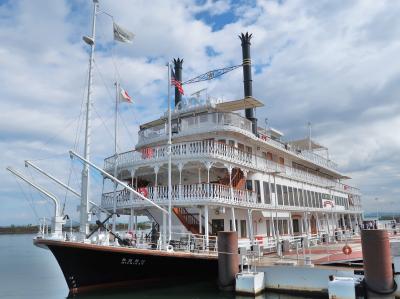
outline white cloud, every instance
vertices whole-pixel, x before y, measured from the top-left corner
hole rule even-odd
[[[254,95],[265,102],[266,108],[256,111],[261,125],[267,116],[271,125],[284,131],[289,139],[306,135],[305,122],[313,122],[313,135],[330,147],[332,156],[352,175],[365,194],[366,207],[373,207],[373,197],[379,196],[389,202],[398,198],[397,153],[400,147],[400,141],[395,133],[399,125],[400,63],[397,58],[400,48],[397,38],[400,25],[398,15],[400,4],[394,1],[282,1],[259,1],[253,5],[232,1],[206,1],[200,4],[193,0],[175,1],[120,1],[102,0],[101,4],[103,9],[115,16],[116,21],[136,34],[133,45],[117,44],[113,50],[111,22],[104,14],[98,17],[98,51],[96,55],[92,148],[95,161],[101,164],[103,157],[112,154],[114,59],[118,66],[122,85],[135,98],[135,104],[124,108],[122,115],[125,124],[120,123],[120,149],[133,149],[139,124],[158,117],[166,107],[166,61],[174,57],[184,57],[184,78],[188,79],[212,69],[241,63],[241,51],[238,33],[248,31],[254,34],[252,42],[252,60],[258,71],[253,75]],[[21,0],[0,5],[0,123],[1,170],[8,164],[23,165],[19,161],[67,153],[74,143],[77,125],[72,121],[79,116],[81,103],[85,96],[88,50],[81,40],[81,36],[90,32],[90,1],[35,1]],[[234,99],[239,98],[243,94],[241,70],[237,70],[217,80],[186,87],[187,95],[206,86],[210,95]],[[6,200],[10,210],[17,211],[15,201],[23,199],[9,200],[10,194],[19,194],[14,180],[2,170],[2,200]],[[207,13],[220,23],[219,14],[232,13],[238,20],[213,31],[212,25],[194,17],[201,12]],[[67,158],[61,161],[42,161],[43,165],[64,177],[68,176],[69,163]],[[207,56],[207,47],[212,47],[217,56]],[[61,163],[63,170],[56,170],[55,163]],[[79,176],[79,168],[77,164],[74,176]]]

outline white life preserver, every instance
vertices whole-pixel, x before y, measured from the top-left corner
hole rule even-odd
[[[173,252],[174,250],[173,246],[171,245],[167,245],[166,250],[168,252]]]

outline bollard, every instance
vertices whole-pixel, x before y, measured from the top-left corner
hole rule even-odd
[[[369,298],[373,298],[379,294],[384,295],[388,295],[393,292],[395,287],[394,284],[389,237],[386,230],[372,229],[374,230],[362,230],[361,237],[364,268],[364,276],[366,287],[368,291]]]
[[[220,231],[218,234],[218,282],[220,290],[234,290],[235,284],[236,275],[239,270],[238,247],[238,239],[237,232]]]

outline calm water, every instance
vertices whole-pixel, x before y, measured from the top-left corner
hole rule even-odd
[[[0,235],[0,298],[60,299],[68,297],[68,289],[64,279],[63,275],[50,251],[41,249],[34,246],[32,242],[33,235]],[[185,298],[192,299],[210,299],[214,298],[225,299],[243,299],[251,297],[236,296],[230,293],[219,292],[213,284],[185,284],[184,286],[176,287],[166,287],[158,289],[153,289],[136,291],[106,292],[87,294],[74,297],[74,298],[91,299],[97,298],[106,299],[133,299],[137,298],[150,299],[181,299]],[[306,299],[303,297],[296,297],[284,295],[268,294],[264,294],[256,297],[258,299]]]

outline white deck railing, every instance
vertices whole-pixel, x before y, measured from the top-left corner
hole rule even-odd
[[[256,195],[254,192],[245,190],[231,188],[227,186],[219,184],[208,184],[172,185],[172,201],[176,204],[187,204],[201,202],[211,202],[231,204],[239,206],[254,206],[258,204]],[[145,205],[145,202],[140,198],[132,194],[127,190],[122,190],[117,192],[116,196],[117,204],[117,208],[124,208],[139,205]],[[168,186],[158,186],[156,187],[146,187],[145,196],[156,203],[163,204],[168,203]],[[102,208],[109,209],[114,207],[114,196],[113,192],[103,194],[101,204]]]
[[[193,141],[173,144],[171,149],[172,155],[172,159],[182,160],[183,159],[194,159],[198,160],[204,158],[220,159],[223,161],[232,163],[259,171],[272,172],[295,179],[324,187],[328,187],[340,191],[355,194],[359,194],[359,190],[335,181],[314,174],[272,161],[268,160],[264,158],[241,150],[235,147],[212,140],[203,140],[201,141]],[[162,146],[150,147],[137,151],[131,151],[119,154],[118,159],[118,164],[120,168],[138,166],[160,162],[166,162],[168,158],[167,153],[167,144]],[[113,156],[105,159],[104,164],[104,169],[109,172],[114,172],[115,157]]]
[[[306,207],[290,205],[280,205],[276,206],[272,204],[267,204],[262,202],[258,202],[257,196],[255,192],[241,189],[230,188],[229,186],[213,183],[205,184],[175,185],[172,186],[172,201],[173,205],[178,206],[213,204],[249,208],[258,208],[283,211],[317,211],[332,212],[339,211],[339,207],[331,209],[312,207]],[[117,209],[136,207],[146,207],[150,205],[140,198],[135,195],[131,194],[127,189],[117,191],[115,198]],[[143,189],[138,189],[139,192],[144,191],[146,197],[158,204],[163,205],[168,205],[168,190],[167,186],[159,186],[155,187],[147,187]],[[106,209],[112,209],[114,206],[114,193],[111,192],[102,194],[101,206]],[[357,212],[355,211],[347,211],[348,212]]]

